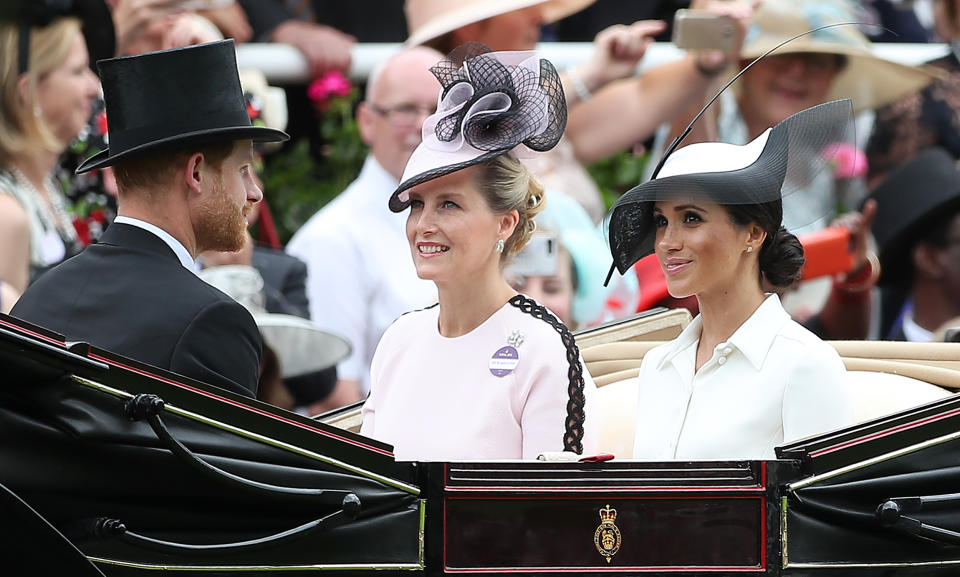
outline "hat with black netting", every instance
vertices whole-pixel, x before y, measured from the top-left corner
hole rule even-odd
[[[557,144],[566,126],[567,110],[558,72],[549,61],[541,58],[533,51],[514,51],[492,52],[483,44],[471,43],[456,48],[447,58],[430,69],[442,85],[436,113],[425,119],[422,129],[422,142],[414,151],[407,163],[399,185],[389,200],[389,208],[397,213],[409,206],[409,189],[420,184],[508,153],[521,157],[529,153],[549,150]]]
[[[696,143],[677,149],[666,157],[652,179],[633,188],[620,197],[611,208],[607,233],[614,266],[623,274],[638,260],[654,252],[656,229],[653,211],[655,202],[685,199],[697,199],[723,205],[768,203],[805,190],[815,177],[830,166],[830,150],[840,144],[852,145],[855,138],[851,100],[845,99],[829,102],[806,109],[791,116],[743,146],[717,142]]]

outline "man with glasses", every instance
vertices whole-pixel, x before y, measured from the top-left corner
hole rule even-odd
[[[401,51],[380,65],[369,77],[365,100],[358,107],[357,116],[361,137],[371,149],[359,176],[333,201],[313,216],[291,239],[286,251],[305,261],[308,267],[307,289],[312,320],[322,328],[349,338],[353,348],[351,356],[339,364],[337,386],[325,400],[311,409],[315,413],[341,406],[360,399],[369,389],[369,368],[375,348],[383,332],[400,314],[435,303],[436,291],[433,283],[419,278],[413,265],[405,234],[405,215],[390,213],[387,200],[397,186],[407,161],[421,139],[421,126],[424,119],[435,111],[437,100],[436,80],[428,70],[443,56],[430,48],[416,47]]]

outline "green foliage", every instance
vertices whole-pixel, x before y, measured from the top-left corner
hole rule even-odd
[[[600,188],[607,210],[626,191],[642,182],[643,173],[649,154],[637,155],[630,151],[624,151],[588,166],[588,172]]]
[[[319,163],[312,157],[307,140],[302,139],[283,151],[272,155],[264,177],[265,190],[276,225],[281,243],[285,244],[296,230],[317,211],[334,198],[352,182],[360,172],[367,150],[360,137],[359,130],[353,114],[354,104],[359,98],[359,91],[355,87],[349,96],[332,98],[320,117],[320,131],[325,143],[322,152],[322,159]]]

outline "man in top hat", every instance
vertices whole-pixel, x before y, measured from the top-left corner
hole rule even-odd
[[[253,142],[286,140],[285,132],[250,124],[238,76],[233,40],[99,61],[109,129],[109,148],[80,164],[78,174],[113,165],[119,190],[117,218],[98,243],[54,269],[29,288],[14,308],[12,315],[63,334],[68,341],[80,341],[241,394],[256,394],[261,339],[253,319],[244,307],[197,277],[194,261],[202,250],[238,250],[244,244],[246,216],[263,195],[253,180]]]
[[[931,148],[921,152],[910,161],[895,169],[870,195],[877,201],[877,212],[871,227],[878,244],[882,272],[878,283],[882,288],[881,335],[889,340],[914,341],[930,341],[940,326],[960,314],[960,175],[952,155],[942,148]]]

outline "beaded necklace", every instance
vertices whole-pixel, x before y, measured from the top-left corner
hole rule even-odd
[[[38,215],[43,223],[45,229],[57,231],[68,243],[76,243],[78,238],[70,217],[66,209],[62,196],[55,187],[52,176],[47,176],[44,181],[44,186],[47,193],[46,200],[43,195],[23,173],[19,168],[11,164],[9,170],[16,180],[29,194],[38,208]]]

